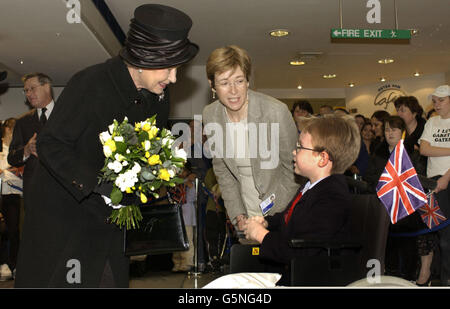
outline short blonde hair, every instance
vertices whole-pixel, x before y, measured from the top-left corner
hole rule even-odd
[[[247,51],[235,45],[228,46],[216,49],[212,52],[208,58],[206,66],[207,79],[211,81],[211,85],[213,88],[215,87],[214,82],[215,75],[216,73],[220,74],[233,69],[240,67],[246,77],[247,81],[249,81],[251,70],[251,61]]]
[[[321,152],[325,151],[329,156],[332,161],[332,167],[331,174],[342,174],[354,163],[358,156],[360,149],[361,142],[360,131],[353,117],[347,118],[348,117],[330,116],[332,117],[316,118],[310,119],[302,131],[311,135],[312,144],[314,149]]]

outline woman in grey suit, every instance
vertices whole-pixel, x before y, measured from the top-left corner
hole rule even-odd
[[[215,49],[208,58],[206,69],[209,82],[213,92],[213,99],[217,95],[218,99],[203,109],[203,119],[205,126],[205,133],[208,137],[208,145],[213,158],[213,167],[220,187],[227,212],[234,225],[241,231],[247,218],[252,216],[272,214],[282,212],[297,190],[299,186],[295,181],[291,154],[296,145],[298,133],[290,112],[285,104],[273,98],[249,89],[249,81],[251,69],[250,59],[246,51],[237,46],[229,46]]]

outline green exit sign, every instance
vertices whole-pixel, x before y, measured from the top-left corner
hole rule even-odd
[[[331,39],[372,39],[407,40],[411,38],[411,30],[386,29],[350,29],[333,28],[331,31]]]

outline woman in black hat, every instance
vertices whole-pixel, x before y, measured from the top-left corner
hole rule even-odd
[[[165,127],[169,111],[168,84],[175,83],[177,67],[191,60],[198,51],[198,46],[190,42],[187,37],[193,21],[186,14],[174,8],[155,4],[139,6],[135,11],[125,45],[118,56],[78,72],[70,80],[56,103],[52,114],[38,138],[37,151],[41,163],[33,176],[33,182],[26,214],[15,283],[15,287],[128,287],[129,260],[123,255],[123,232],[116,225],[105,222],[112,210],[101,197],[110,193],[96,186],[100,170],[105,162],[98,136],[116,119],[120,121],[127,117],[130,123],[139,122],[157,113],[157,127]]]

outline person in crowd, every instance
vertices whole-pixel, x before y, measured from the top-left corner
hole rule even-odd
[[[331,106],[327,105],[322,105],[319,109],[319,113],[322,117],[323,116],[327,114],[333,114],[334,112],[333,108]]]
[[[249,89],[249,82],[251,70],[251,62],[248,53],[243,49],[237,46],[232,45],[215,49],[209,56],[206,67],[207,76],[214,95],[219,99],[203,108],[203,119],[210,149],[215,148],[212,164],[217,178],[228,215],[238,230],[242,231],[247,217],[253,216],[273,214],[284,210],[289,199],[296,191],[299,185],[295,183],[292,161],[290,152],[295,146],[298,134],[292,115],[285,104],[273,98]],[[223,131],[223,140],[217,141],[213,129]],[[270,149],[270,155],[263,154],[262,149]],[[272,146],[271,141],[277,141],[278,147]],[[256,133],[258,138],[254,139],[250,136]]]
[[[354,116],[355,120],[358,125],[358,127],[359,127],[361,131],[364,124],[367,120],[367,119],[364,115],[360,114],[358,114]]]
[[[191,165],[193,171],[198,178],[198,182],[199,186],[204,182],[208,170],[212,165],[209,153],[207,147],[204,147],[204,143],[206,138],[203,134],[202,122],[193,118],[189,123],[191,137],[190,141],[191,143],[188,154],[188,161]],[[199,187],[197,192],[198,222],[197,231],[197,245],[198,271],[205,272],[208,260],[207,247],[205,238],[206,222],[206,209],[208,198],[207,194]]]
[[[369,153],[373,153],[376,148],[380,143],[384,141],[385,136],[384,129],[384,124],[386,120],[390,115],[388,112],[382,110],[378,110],[373,113],[370,119],[372,126],[372,130],[374,134],[375,138],[371,145],[372,148],[370,149]]]
[[[308,118],[313,116],[313,110],[311,104],[306,100],[299,100],[294,103],[294,104],[291,110],[291,111],[299,133],[301,132],[302,122],[304,118]]]
[[[18,119],[15,125],[11,142],[9,146],[8,158],[7,159],[10,165],[16,167],[24,167],[23,180],[23,190],[24,206],[26,211],[27,206],[33,207],[34,202],[28,199],[28,195],[31,187],[31,179],[39,161],[36,146],[37,137],[52,113],[55,104],[53,99],[52,80],[46,74],[40,73],[31,73],[23,76],[22,79],[24,86],[24,93],[28,102],[32,108],[28,113]]]
[[[16,121],[14,118],[9,118],[4,121],[1,127],[1,130],[3,138],[3,151],[0,152],[1,205],[0,209],[5,219],[6,229],[6,234],[9,244],[9,248],[6,263],[0,266],[0,270],[4,277],[8,277],[7,274],[15,275],[15,271],[19,246],[20,234],[19,229],[20,213],[20,209],[22,201],[23,182],[22,178],[23,174],[23,168],[16,168],[9,165],[7,159],[9,146],[12,139],[13,132]]]
[[[340,108],[335,108],[334,110],[334,114],[341,116],[347,115],[351,114],[344,108],[342,108],[338,107]]]
[[[184,165],[184,169],[180,176],[180,177],[184,179],[184,183],[179,185],[185,197],[182,206],[183,218],[186,230],[187,237],[189,241],[189,250],[183,251],[173,252],[172,259],[174,266],[172,269],[173,272],[187,272],[193,269],[194,263],[194,255],[196,249],[194,245],[194,230],[197,224],[196,208],[195,204],[196,200],[196,194],[195,181],[196,175],[192,172],[190,163],[188,162]]]
[[[407,136],[404,142],[408,147],[412,147],[416,150],[419,150],[419,139],[423,132],[426,121],[422,116],[423,110],[415,96],[400,96],[394,102],[397,113],[405,122],[406,126]],[[436,233],[429,233],[425,234],[422,234],[417,237],[417,244],[419,252],[421,268],[417,279],[416,284],[420,286],[428,284],[432,277],[431,274],[431,266],[433,258],[433,252],[437,245],[437,237]],[[427,165],[427,159],[425,156],[420,157],[422,167]]]
[[[70,80],[58,99],[51,116],[37,140],[37,152],[40,162],[33,176],[30,197],[35,203],[33,208],[27,210],[17,266],[15,287],[129,287],[129,260],[123,253],[124,233],[117,225],[107,222],[112,210],[103,197],[109,197],[113,185],[98,185],[98,176],[104,164],[104,156],[98,134],[105,130],[115,119],[122,121],[126,115],[130,124],[141,121],[157,114],[156,127],[165,128],[169,112],[169,99],[168,86],[176,81],[177,68],[191,60],[198,53],[198,46],[188,40],[188,34],[193,22],[186,14],[174,8],[157,4],[145,4],[136,8],[124,46],[119,55],[76,73]],[[72,269],[72,277],[67,273]]]
[[[309,179],[305,186],[301,187],[288,204],[284,212],[265,217],[260,216],[250,218],[245,226],[244,231],[247,238],[256,241],[261,244],[260,251],[260,257],[288,265],[291,259],[298,255],[319,255],[323,253],[320,249],[309,249],[305,251],[294,249],[289,246],[289,240],[297,238],[304,239],[330,239],[340,241],[348,241],[351,236],[351,230],[348,218],[350,209],[351,197],[343,172],[356,160],[360,147],[360,133],[354,119],[347,119],[340,117],[326,117],[313,119],[306,125],[299,137],[297,145],[293,152],[293,156],[295,167],[295,173],[300,174]],[[289,274],[285,272],[278,284],[288,284]]]
[[[413,281],[417,280],[416,275],[418,259],[417,237],[399,237],[389,235],[386,247],[386,274],[401,277],[407,280]],[[385,138],[379,145],[369,160],[368,166],[364,180],[368,181],[370,193],[375,193],[378,181],[384,169],[392,151],[400,140],[407,129],[404,120],[398,116],[389,116],[385,121],[383,125],[385,134]],[[390,234],[407,233],[412,233],[417,231],[426,227],[422,221],[418,212],[414,213],[400,220],[395,224],[391,224],[389,228]],[[414,148],[412,144],[404,144],[412,163],[418,175],[425,175],[425,167],[420,160],[420,154]]]
[[[372,143],[373,142],[375,137],[373,132],[372,130],[372,126],[370,120],[367,119],[365,123],[363,125],[361,129],[361,134],[362,142],[366,149],[370,156],[371,152],[370,151]]]
[[[426,122],[423,133],[419,140],[421,154],[428,157],[427,166],[427,177],[437,180],[437,185],[434,190],[438,203],[446,218],[450,218],[450,209],[448,184],[450,179],[450,97],[450,85],[443,85],[436,88],[434,92],[430,95],[435,110],[439,116],[432,117]],[[440,277],[442,286],[450,286],[450,226],[438,229],[440,251],[441,271]]]
[[[221,192],[212,166],[207,173],[204,182],[205,186],[204,190],[207,190],[208,195],[208,199],[206,215],[206,235],[208,246],[209,259],[214,272],[220,271],[220,267],[222,264],[223,250],[227,235],[226,234],[226,212],[223,200],[221,197]]]

